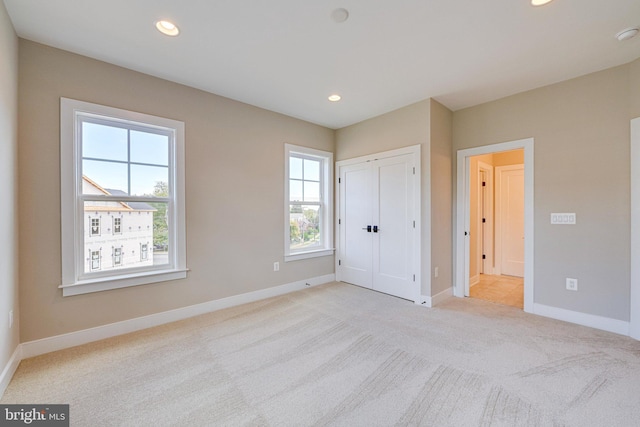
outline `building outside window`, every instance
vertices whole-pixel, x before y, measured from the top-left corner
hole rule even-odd
[[[122,248],[120,247],[117,247],[113,248],[113,265],[116,266],[121,266],[122,264]]]
[[[100,234],[100,219],[98,218],[91,218],[90,233],[91,236],[99,236]]]
[[[121,234],[121,225],[122,219],[119,217],[114,217],[113,220],[113,233],[116,234]]]
[[[90,251],[90,258],[91,270],[99,270],[100,268],[101,261],[100,252],[99,250],[95,251]]]

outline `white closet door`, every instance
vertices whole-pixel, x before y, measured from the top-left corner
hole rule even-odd
[[[374,187],[373,195],[373,224],[378,227],[378,231],[373,233],[373,289],[403,298],[414,300],[418,297],[415,293],[415,283],[413,277],[413,243],[414,235],[413,216],[413,168],[411,155],[405,155],[372,162]]]
[[[372,216],[371,212],[372,200],[371,192],[372,188],[370,162],[340,167],[340,222],[339,226],[340,240],[339,250],[340,254],[340,279],[345,282],[369,288],[373,287],[371,274],[372,262],[372,231],[367,231],[367,227],[372,227]]]
[[[339,235],[339,280],[414,301],[419,298],[419,291],[414,276],[414,246],[416,242],[414,218],[415,207],[414,192],[415,181],[413,155],[406,154],[359,163],[340,166],[339,171],[340,184]]]

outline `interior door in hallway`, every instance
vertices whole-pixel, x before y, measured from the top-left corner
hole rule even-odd
[[[416,241],[414,220],[415,204],[414,188],[415,182],[413,155],[407,154],[339,167],[340,204],[339,219],[339,278],[343,281],[414,301],[418,299],[419,292],[414,276],[414,245]]]
[[[496,173],[498,177],[499,188],[496,192],[497,198],[498,225],[496,230],[498,234],[496,250],[501,274],[520,277],[524,277],[524,166],[520,165],[496,167]]]

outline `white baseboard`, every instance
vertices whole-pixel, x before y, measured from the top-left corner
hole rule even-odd
[[[615,333],[622,335],[629,336],[630,326],[629,322],[615,319],[568,310],[550,306],[534,303],[533,314],[577,324]]]
[[[431,308],[439,304],[445,300],[453,296],[453,289],[454,288],[450,287],[432,297],[426,296],[421,296],[420,300],[416,303],[425,307]]]
[[[27,358],[116,336],[193,317],[222,309],[281,295],[318,285],[335,281],[335,274],[326,275],[298,281],[274,287],[211,301],[177,309],[136,318],[92,328],[23,343],[21,344],[22,350],[22,358]]]
[[[14,351],[6,366],[5,366],[0,375],[0,397],[1,399],[12,378],[17,369],[22,358],[22,348],[19,344]]]

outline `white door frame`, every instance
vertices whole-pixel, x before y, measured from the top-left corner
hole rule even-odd
[[[344,160],[336,162],[335,173],[335,199],[336,203],[334,224],[338,227],[335,234],[336,238],[336,249],[335,264],[336,280],[341,282],[340,255],[341,241],[342,237],[340,231],[340,209],[341,191],[339,180],[342,166],[377,160],[385,158],[399,156],[409,154],[413,155],[413,159],[415,167],[414,180],[414,208],[413,215],[415,219],[415,225],[412,254],[413,262],[413,268],[415,272],[415,287],[414,291],[415,297],[414,302],[419,305],[423,299],[421,294],[422,288],[422,276],[421,271],[424,267],[421,268],[422,252],[422,233],[421,208],[422,204],[421,189],[421,145],[411,146],[387,151]],[[430,271],[430,265],[429,268],[425,271]]]
[[[533,313],[534,295],[534,222],[534,138],[525,139],[460,150],[457,153],[456,224],[455,230],[456,234],[455,279],[453,293],[455,297],[464,297],[469,291],[469,249],[470,199],[469,194],[470,188],[470,157],[479,155],[518,149],[524,149],[524,161],[525,169],[524,173],[525,185],[524,195],[525,199],[525,261],[524,284],[524,311]]]
[[[478,239],[478,265],[482,265],[483,274],[496,274],[495,270],[494,253],[495,249],[494,232],[494,190],[495,186],[494,181],[494,167],[484,162],[478,161],[478,219],[478,231],[483,226],[485,233],[482,239]],[[484,171],[486,175],[486,185],[483,187],[480,181],[480,174]],[[486,197],[483,207],[481,200],[481,192],[484,192]],[[482,221],[483,216],[485,219],[484,226]],[[485,259],[481,259],[484,253]],[[481,211],[484,207],[484,212]]]
[[[631,194],[631,251],[630,302],[630,317],[629,336],[640,341],[640,117],[631,120]]]

